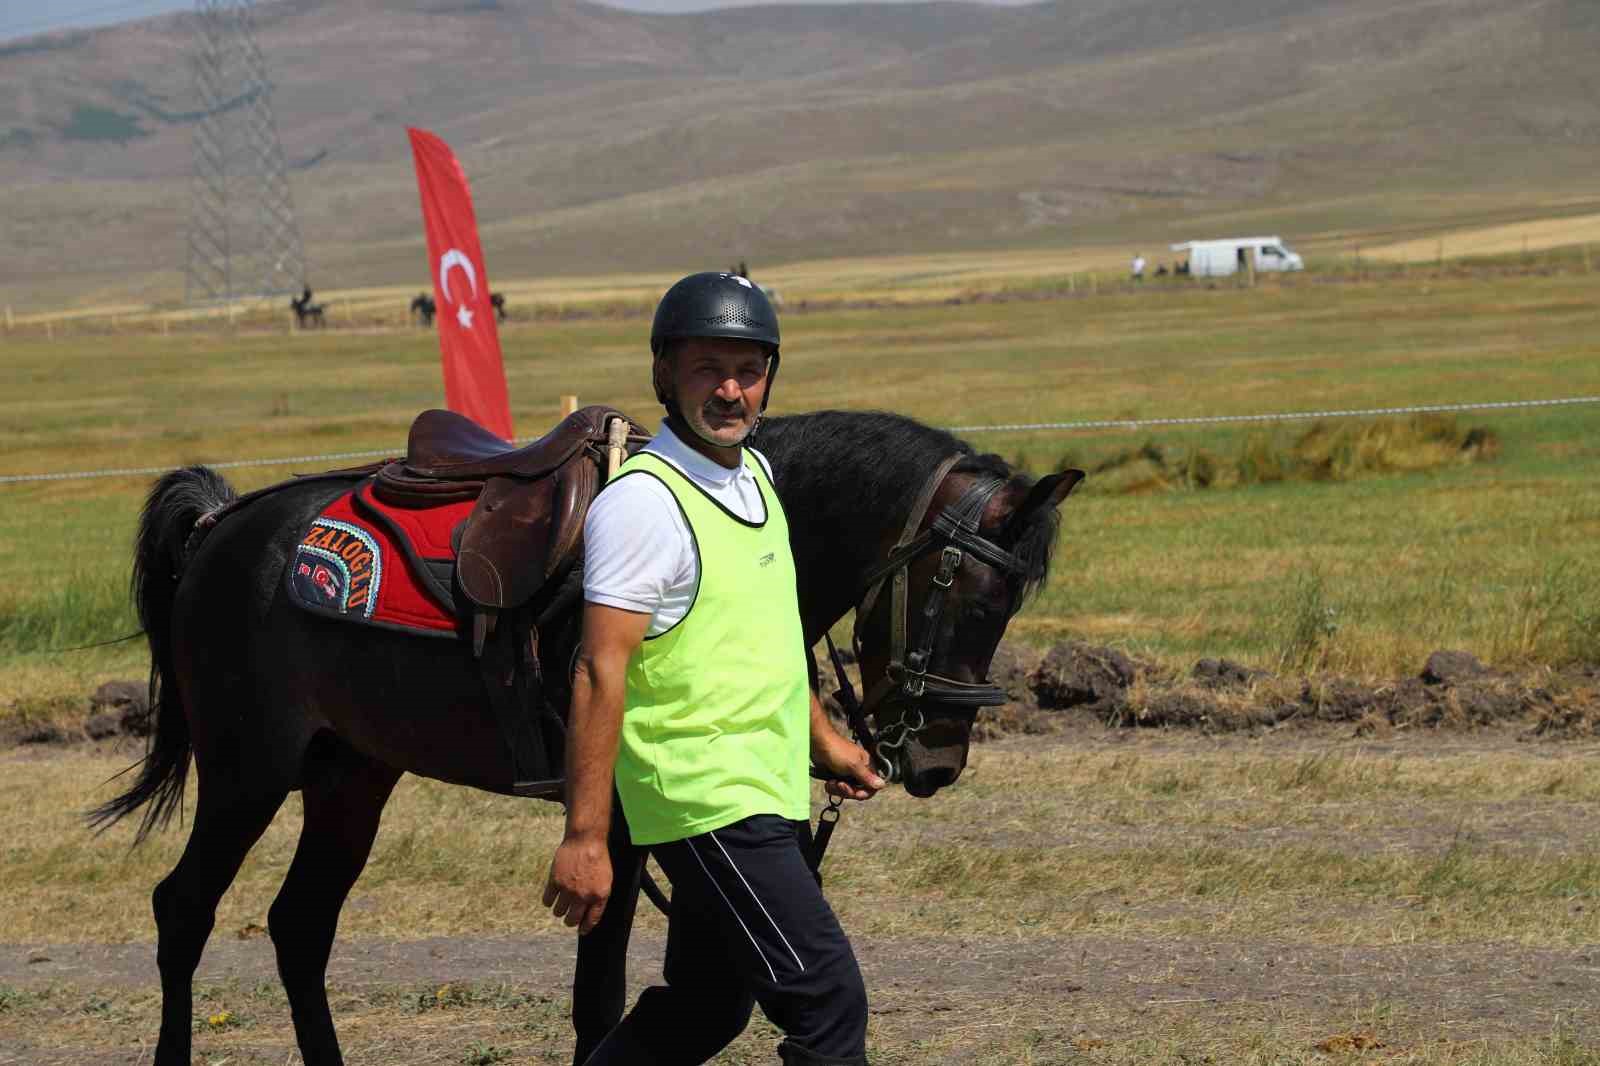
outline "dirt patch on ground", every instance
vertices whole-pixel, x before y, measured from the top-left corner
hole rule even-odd
[[[1404,1001],[1408,1025],[1445,1026],[1455,1040],[1546,1035],[1558,1016],[1575,1041],[1599,1040],[1600,956],[1593,948],[1527,949],[1506,945],[1338,947],[1216,940],[1148,941],[1087,937],[1032,939],[856,939],[856,947],[873,998],[874,1032],[891,1044],[920,1031],[1041,1006],[1087,1039],[1121,1041],[1180,1015],[1269,1009],[1276,1015],[1299,1014],[1330,1032],[1381,1003]],[[374,1000],[372,990],[393,989],[400,998],[419,988],[471,1000],[470,988],[494,988],[501,1001],[522,995],[521,1007],[538,1000],[558,1020],[572,965],[572,938],[546,935],[514,940],[466,938],[338,943],[330,969],[330,985],[352,1004]],[[0,985],[22,995],[44,989],[98,993],[104,1003],[115,1003],[122,990],[155,990],[154,950],[151,945],[86,945],[0,946]],[[266,940],[217,939],[209,948],[199,974],[201,997],[275,982],[271,948]],[[148,1060],[148,1049],[128,1047],[130,1032],[120,1048],[71,1047],[13,1032],[0,1035],[0,1060],[39,1063],[134,1063]],[[657,972],[663,944],[654,937],[636,939],[629,960],[634,992]],[[276,1034],[239,1061],[284,1061],[291,1048],[286,1016],[271,1023]],[[970,1061],[958,1044],[949,1055],[921,1061]],[[440,1061],[418,1046],[404,1061]],[[359,1040],[350,1039],[353,1061],[377,1061],[359,1055]],[[514,1061],[560,1061],[557,1052]],[[967,1047],[981,1049],[985,1036],[976,1031]],[[260,1015],[284,1013],[276,1004]]]
[[[1401,995],[1414,1007],[1483,1020],[1502,1032],[1539,1031],[1530,1018],[1541,1006],[1553,1010],[1600,1002],[1600,948],[1531,949],[1505,945],[1414,945],[1335,947],[1285,943],[1196,940],[1148,941],[1087,937],[1033,939],[853,938],[870,989],[910,989],[927,996],[984,996],[1011,989],[1027,995],[1110,997],[1141,1005],[1188,993],[1216,1002],[1307,997],[1329,1005]],[[571,986],[574,939],[559,935],[535,935],[519,939],[461,937],[337,943],[329,966],[329,985],[344,988],[371,986],[512,985],[557,990]],[[0,944],[0,984],[22,989],[66,985],[87,989],[150,988],[156,981],[154,945],[59,944],[43,948]],[[202,984],[250,984],[277,979],[270,941],[218,936],[208,947],[195,980]],[[630,947],[630,979],[635,992],[656,977],[665,944],[659,937],[641,935]],[[1589,1014],[1584,1031],[1600,1038],[1600,1015]]]

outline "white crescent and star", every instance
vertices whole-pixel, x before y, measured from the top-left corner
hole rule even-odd
[[[463,328],[472,329],[473,312],[453,297],[449,287],[449,272],[452,267],[458,267],[465,271],[474,300],[477,296],[476,272],[472,262],[464,252],[452,247],[441,256],[438,267],[440,292],[447,303],[456,303],[458,308],[456,315],[458,321]]]

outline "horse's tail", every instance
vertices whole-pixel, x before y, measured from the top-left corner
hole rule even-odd
[[[170,471],[155,484],[144,506],[135,545],[130,593],[152,654],[147,719],[149,740],[145,756],[136,766],[139,775],[128,790],[88,812],[90,825],[104,828],[149,803],[134,841],[137,846],[153,829],[165,826],[180,807],[190,762],[191,746],[189,724],[173,681],[172,636],[173,606],[186,555],[186,546],[201,517],[232,502],[237,494],[221,475],[202,465]]]

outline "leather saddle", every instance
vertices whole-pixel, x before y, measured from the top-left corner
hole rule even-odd
[[[539,657],[539,628],[582,591],[570,579],[580,555],[586,513],[602,485],[613,424],[620,420],[624,450],[631,453],[649,440],[649,432],[620,411],[600,405],[577,410],[542,437],[518,449],[464,416],[445,410],[425,410],[411,425],[406,458],[385,464],[374,474],[373,493],[389,506],[417,508],[475,499],[474,507],[454,532],[456,585],[471,603],[473,656],[480,661],[488,702],[510,749],[513,777],[507,788],[513,794],[551,799],[560,797],[564,724],[546,697]]]
[[[620,418],[627,428],[626,449],[630,454],[649,439],[648,431],[624,414],[610,407],[595,405],[574,412],[541,438],[518,448],[456,412],[435,409],[422,412],[410,428],[406,458],[385,465],[377,474],[373,492],[386,503],[404,507],[426,507],[449,502],[478,501],[456,534],[457,584],[474,605],[494,612],[524,606],[549,580],[568,569],[578,556],[586,511],[602,485],[609,425]]]

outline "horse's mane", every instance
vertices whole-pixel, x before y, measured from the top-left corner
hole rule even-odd
[[[898,414],[878,411],[858,412],[829,410],[806,414],[766,419],[751,444],[771,460],[786,499],[801,498],[814,506],[834,509],[838,514],[819,516],[848,523],[868,508],[900,516],[907,515],[932,468],[951,454],[962,455],[953,472],[987,475],[1018,483],[1025,491],[1036,479],[1017,471],[998,455],[978,452],[951,433]],[[1025,567],[1025,596],[1046,584],[1060,520],[1056,508],[1040,508],[1029,516],[1011,548]],[[803,453],[806,462],[794,462]]]

